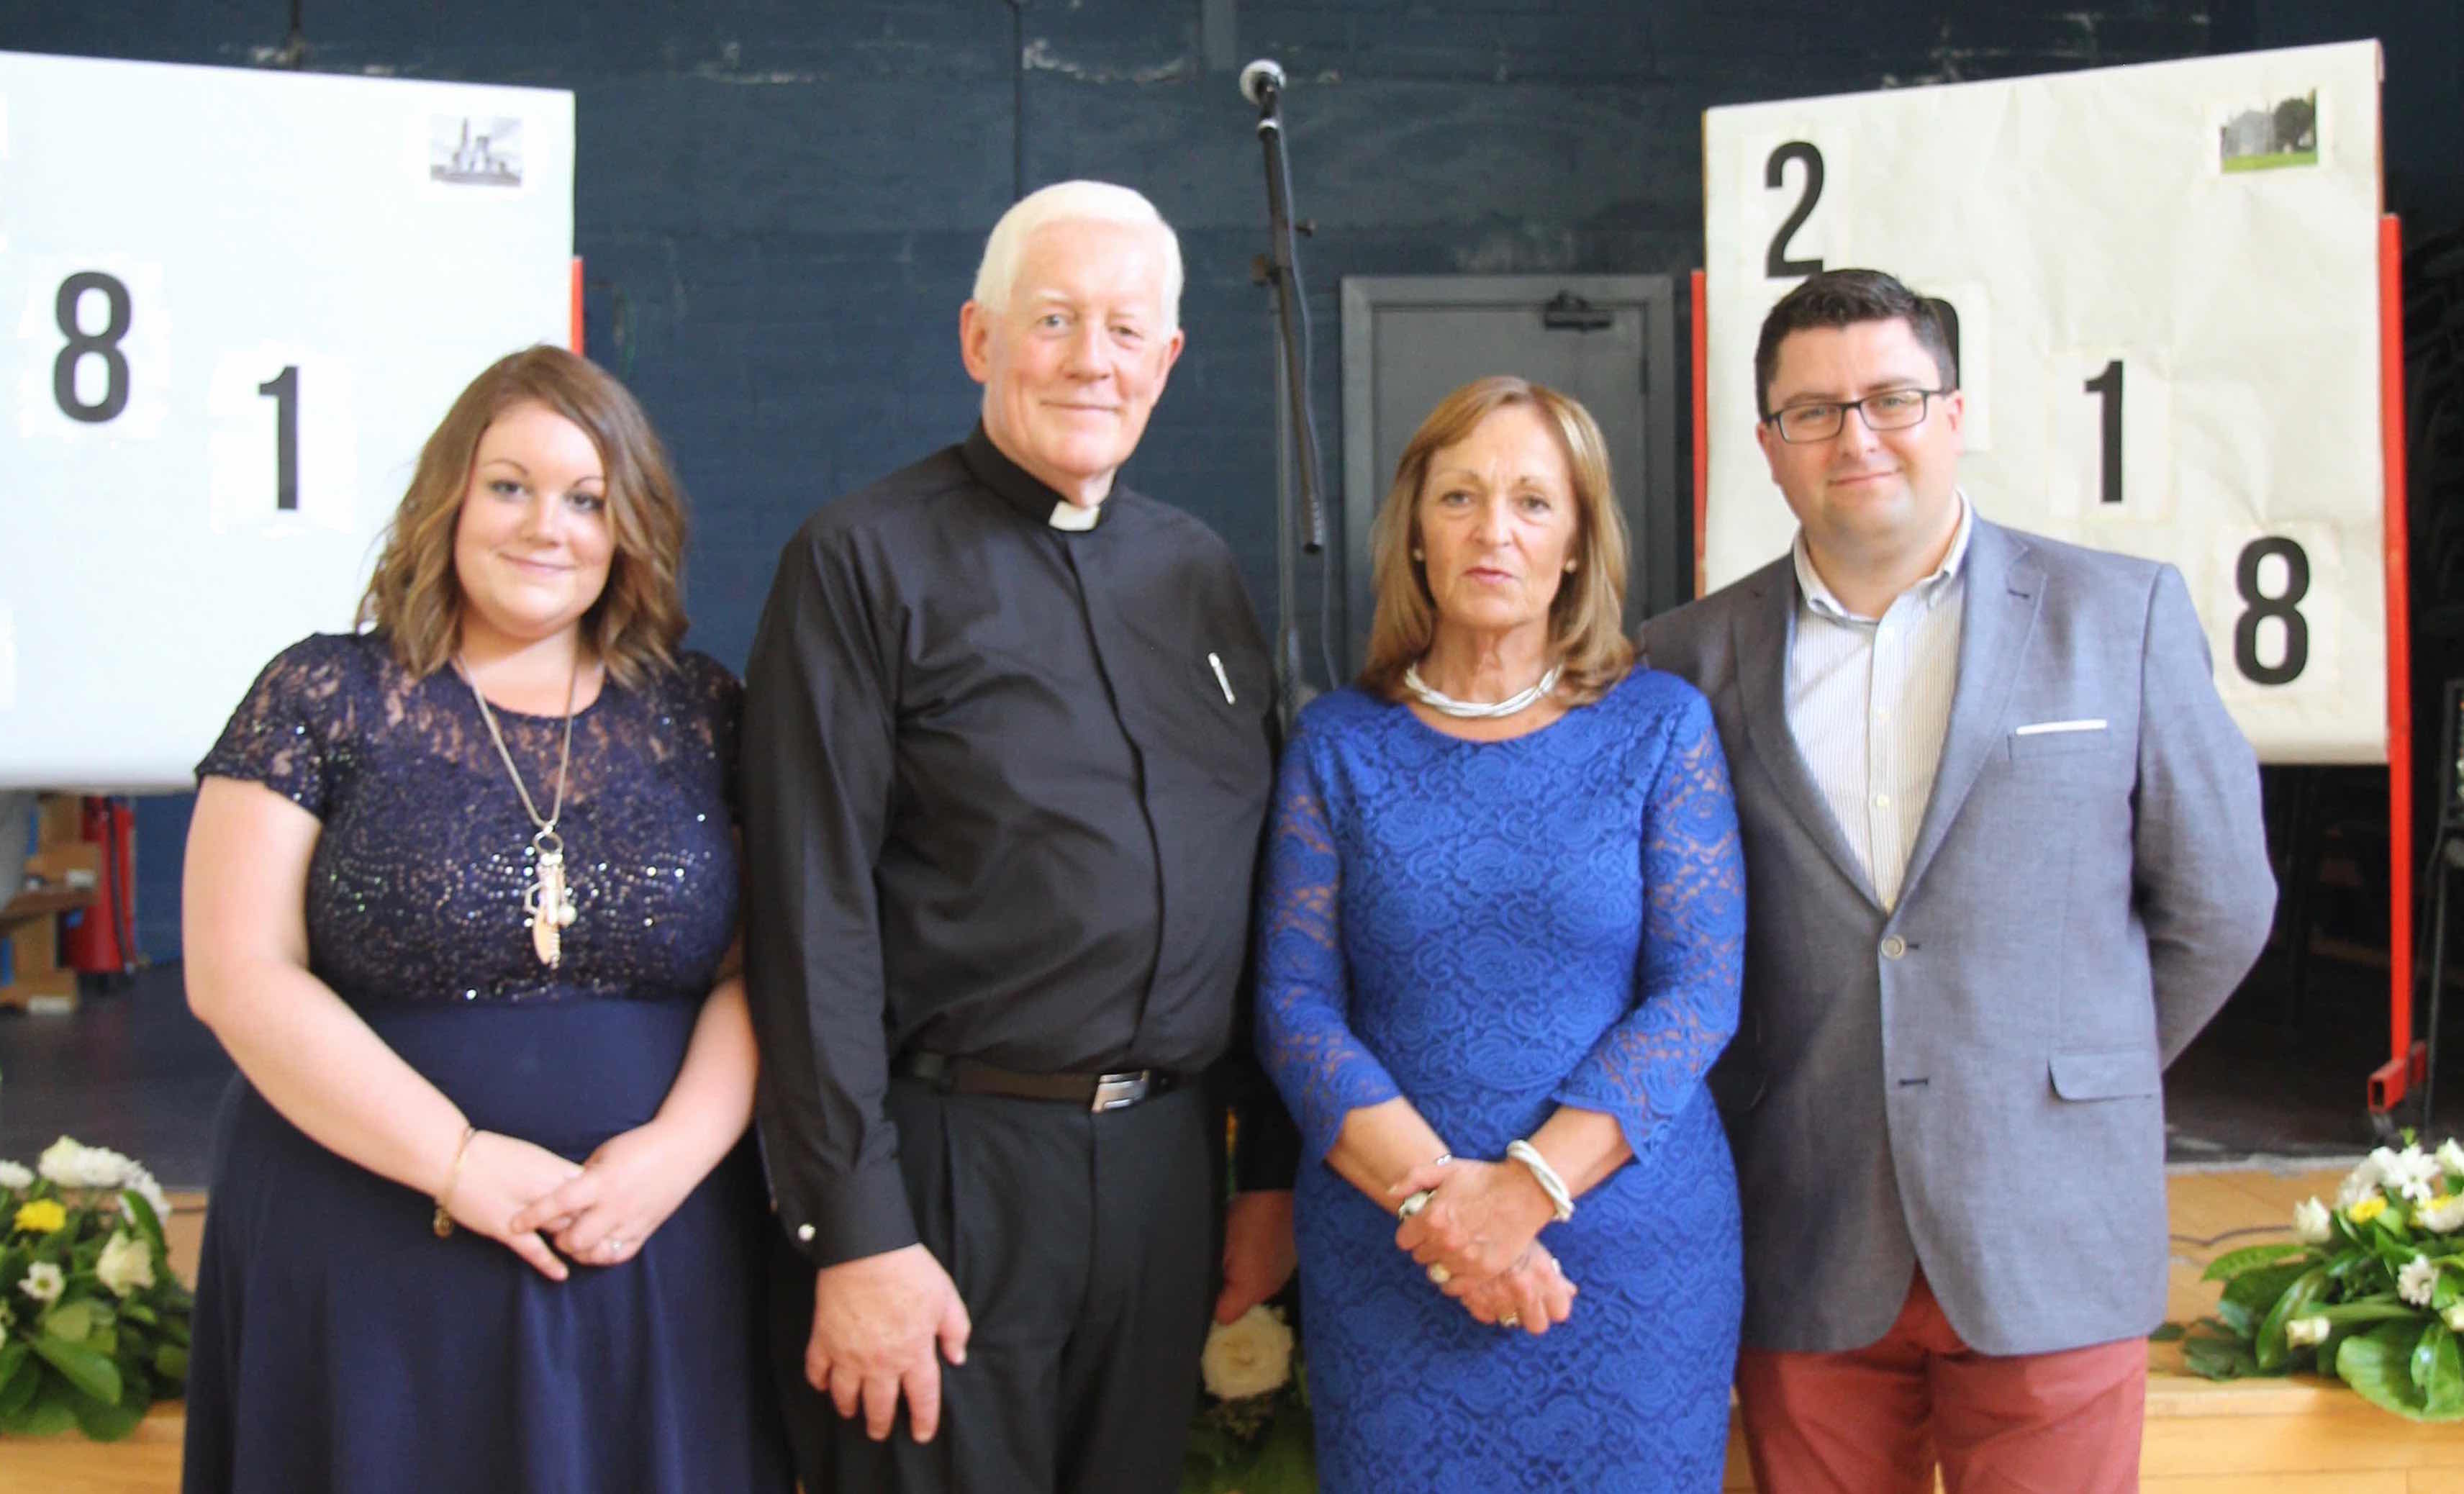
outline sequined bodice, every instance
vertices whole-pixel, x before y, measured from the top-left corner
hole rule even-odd
[[[314,635],[281,653],[265,670],[197,773],[264,782],[322,820],[305,902],[312,971],[356,1007],[396,1002],[512,1000],[590,996],[696,1000],[707,992],[737,924],[737,880],[731,804],[739,689],[722,666],[697,653],[634,691],[612,680],[576,720],[561,833],[578,917],[564,932],[561,964],[552,971],[535,956],[522,909],[533,828],[464,682],[450,670],[412,680],[375,635]],[[554,793],[563,718],[496,712],[506,747],[544,813]]]

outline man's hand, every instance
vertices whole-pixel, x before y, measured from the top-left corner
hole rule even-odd
[[[842,1417],[854,1418],[861,1404],[869,1438],[882,1441],[890,1436],[902,1392],[907,1401],[911,1434],[917,1442],[929,1442],[936,1433],[941,1402],[940,1370],[935,1346],[953,1366],[963,1364],[972,1324],[950,1276],[921,1243],[825,1267],[817,1273],[813,1320],[803,1367],[809,1384],[831,1397]]]
[[[1296,1265],[1292,1195],[1288,1190],[1242,1192],[1234,1196],[1227,1214],[1222,1262],[1223,1286],[1214,1308],[1217,1323],[1229,1325],[1256,1306],[1274,1296],[1291,1277]]]

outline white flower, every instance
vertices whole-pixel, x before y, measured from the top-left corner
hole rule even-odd
[[[1230,1325],[1211,1325],[1199,1362],[1205,1390],[1221,1399],[1233,1400],[1267,1394],[1289,1382],[1294,1335],[1278,1311],[1262,1306],[1253,1307]]]
[[[56,1263],[43,1262],[33,1263],[19,1285],[20,1290],[31,1299],[47,1305],[57,1301],[65,1287],[64,1273]]]
[[[2397,1291],[2404,1301],[2416,1307],[2427,1307],[2431,1304],[2439,1269],[2426,1257],[2417,1255],[2398,1273]]]
[[[2330,1321],[2324,1316],[2311,1315],[2290,1319],[2286,1324],[2286,1342],[2288,1348],[2315,1347],[2323,1343],[2329,1335],[2331,1329]]]
[[[61,1187],[81,1186],[84,1148],[65,1134],[38,1156],[37,1167],[42,1176]]]
[[[2443,1316],[2444,1322],[2451,1330],[2464,1334],[2464,1302],[2459,1302],[2447,1308]]]
[[[2386,1187],[2415,1202],[2427,1201],[2431,1197],[2440,1175],[2439,1164],[2416,1145],[2408,1145],[2402,1153],[2382,1164]]]
[[[2294,1214],[2294,1229],[2297,1239],[2303,1244],[2324,1243],[2332,1238],[2329,1210],[2314,1196],[2297,1205]]]
[[[2436,1160],[2446,1173],[2460,1183],[2464,1183],[2464,1146],[2459,1146],[2457,1140],[2452,1137],[2438,1148],[2435,1153]]]
[[[2350,1173],[2340,1187],[2336,1202],[2338,1210],[2346,1209],[2375,1194],[2386,1176],[2382,1159],[2393,1160],[2394,1153],[2386,1148],[2376,1150]]]
[[[2416,1209],[2414,1218],[2421,1226],[2436,1233],[2449,1234],[2464,1231],[2464,1194],[2445,1196]]]
[[[116,1232],[106,1243],[95,1266],[98,1279],[116,1295],[124,1299],[134,1291],[153,1285],[155,1281],[150,1249],[146,1243],[125,1232]]]
[[[143,1167],[132,1163],[121,1186],[141,1196],[152,1209],[158,1224],[167,1224],[171,1217],[171,1211],[163,1189],[150,1172]],[[134,1213],[122,1198],[121,1211],[132,1222],[136,1221]]]
[[[0,1159],[0,1187],[14,1190],[27,1188],[33,1181],[34,1174],[21,1164]]]

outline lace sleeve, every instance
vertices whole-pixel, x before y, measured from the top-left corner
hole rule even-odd
[[[1258,1044],[1263,1065],[1284,1096],[1302,1135],[1305,1159],[1323,1161],[1350,1110],[1396,1097],[1400,1091],[1381,1063],[1363,1047],[1348,1024],[1349,987],[1340,932],[1341,866],[1335,840],[1309,757],[1309,735],[1306,722],[1285,752],[1278,780],[1258,931]]]
[[[228,722],[217,743],[195,767],[196,778],[223,777],[264,784],[321,819],[327,816],[333,786],[328,765],[332,729],[344,709],[341,698],[350,639],[314,636],[285,649],[265,667]]]
[[[1557,1100],[1617,1116],[1636,1155],[1645,1154],[1670,1121],[1687,1106],[1737,1027],[1743,970],[1745,879],[1733,794],[1707,703],[1696,694],[1674,719],[1647,800],[1641,837],[1644,904],[1635,1006],[1599,1041],[1556,1095]]]

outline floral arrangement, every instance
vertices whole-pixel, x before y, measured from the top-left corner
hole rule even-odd
[[[2212,1262],[2203,1278],[2226,1283],[2218,1312],[2182,1335],[2189,1367],[2211,1378],[2286,1373],[2308,1367],[2336,1376],[2369,1401],[2417,1421],[2464,1420],[2464,1150],[2452,1137],[2433,1153],[2424,1153],[2408,1132],[2404,1149],[2378,1148],[2344,1179],[2332,1208],[2314,1197],[2296,1207],[2293,1241],[2235,1250]]]
[[[148,1170],[114,1151],[81,1146],[65,1135],[40,1155],[35,1169],[0,1159],[0,1436],[50,1435],[77,1430],[97,1440],[116,1440],[133,1432],[156,1397],[180,1394],[187,1374],[191,1298],[171,1270],[162,1224],[168,1204]]]
[[[1185,1454],[1181,1494],[1313,1494],[1317,1485],[1310,1418],[1296,1333],[1282,1305],[1261,1305],[1227,1325],[1211,1325],[1199,1364],[1204,1390]]]

